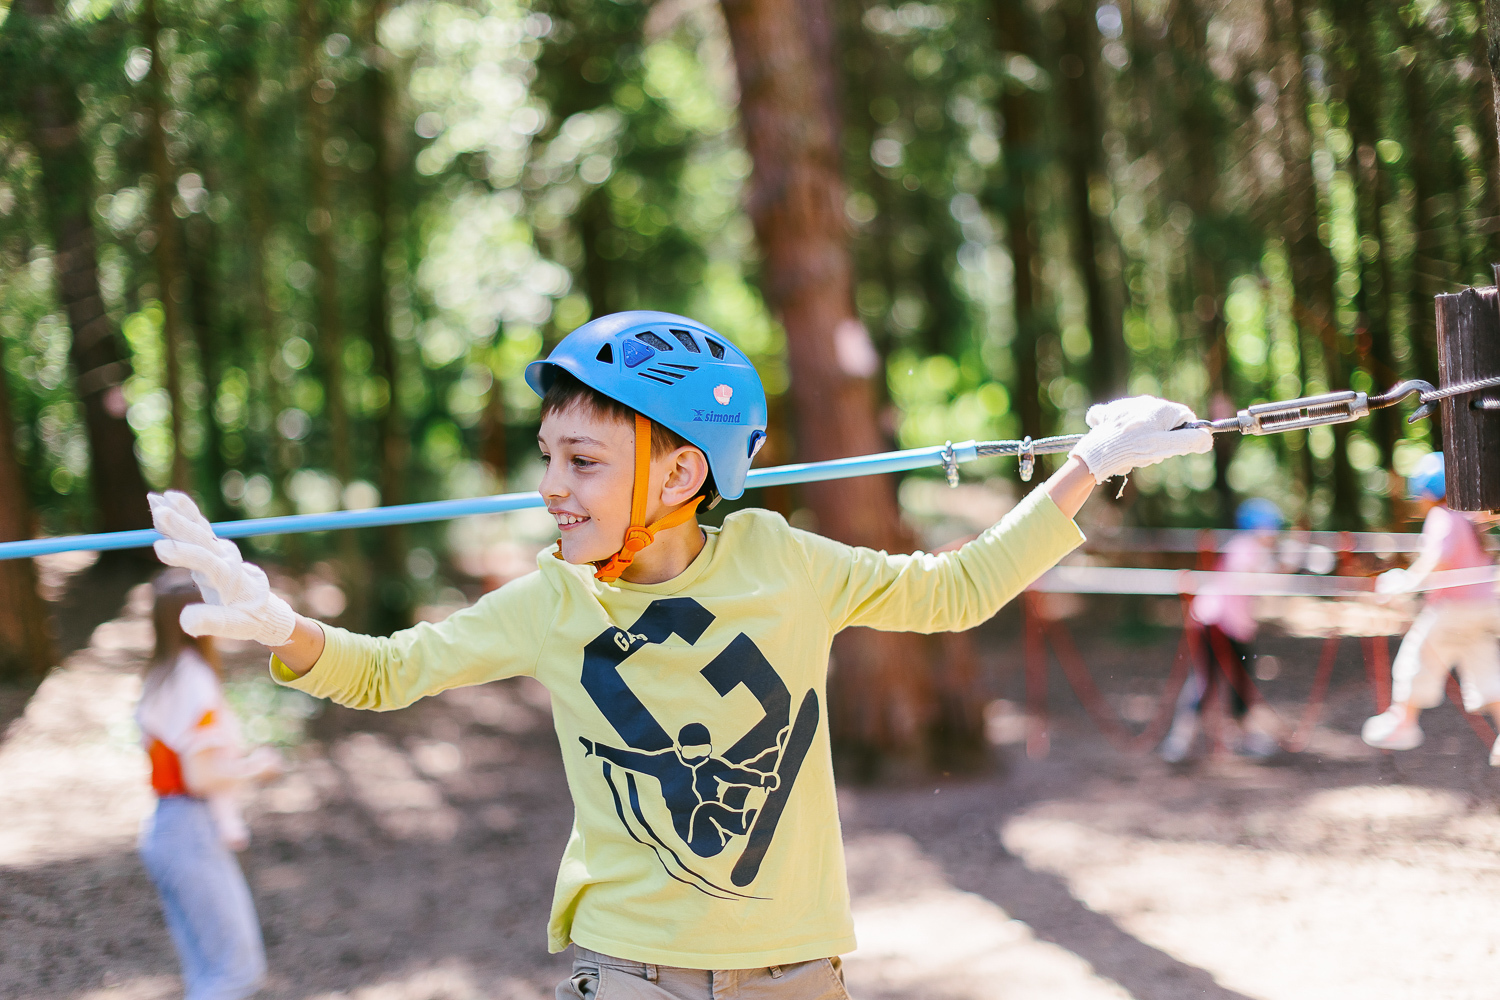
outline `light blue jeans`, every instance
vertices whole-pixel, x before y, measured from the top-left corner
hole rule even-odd
[[[205,801],[185,796],[162,797],[142,833],[139,852],[159,894],[167,925],[181,963],[186,1000],[241,1000],[257,991],[266,972],[264,945],[250,892],[237,860],[220,839]]]

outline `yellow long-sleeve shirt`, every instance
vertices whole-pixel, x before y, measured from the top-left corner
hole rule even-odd
[[[1083,539],[1075,523],[1038,489],[995,526],[957,552],[892,556],[790,528],[777,514],[752,509],[728,516],[685,572],[662,585],[601,584],[589,570],[542,553],[538,571],[512,582],[438,624],[422,624],[382,640],[327,627],[325,653],[301,679],[273,660],[273,675],[283,683],[355,708],[390,711],[446,689],[520,675],[534,676],[549,689],[576,817],[558,875],[548,936],[553,951],[573,941],[591,950],[642,962],[708,969],[763,967],[836,955],[855,947],[827,729],[826,678],[831,639],[846,626],[929,632],[976,627]]]

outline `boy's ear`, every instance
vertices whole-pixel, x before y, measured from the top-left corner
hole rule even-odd
[[[673,507],[686,502],[697,494],[706,480],[709,472],[708,464],[702,451],[695,447],[685,446],[674,451],[667,457],[669,464],[661,495],[663,505]]]

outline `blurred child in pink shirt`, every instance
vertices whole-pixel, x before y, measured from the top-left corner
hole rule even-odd
[[[1188,757],[1200,729],[1203,706],[1215,695],[1221,682],[1227,680],[1231,722],[1235,730],[1234,749],[1245,756],[1266,759],[1279,749],[1274,737],[1246,725],[1250,684],[1247,668],[1251,654],[1249,646],[1255,637],[1259,626],[1253,614],[1253,597],[1238,593],[1233,584],[1208,587],[1190,605],[1191,616],[1203,629],[1200,657],[1183,686],[1172,727],[1157,752],[1169,763],[1180,763]],[[1236,527],[1240,532],[1229,541],[1214,568],[1220,573],[1273,573],[1277,568],[1274,547],[1283,520],[1279,508],[1270,500],[1255,498],[1243,502],[1236,511]]]
[[[1404,638],[1392,667],[1392,704],[1387,711],[1366,721],[1361,736],[1368,745],[1391,750],[1414,749],[1424,741],[1418,719],[1421,711],[1441,704],[1450,670],[1457,668],[1465,712],[1487,711],[1500,727],[1500,647],[1497,643],[1500,615],[1493,582],[1429,590],[1424,597],[1424,607]],[[1473,522],[1466,515],[1445,506],[1445,465],[1442,453],[1425,455],[1408,480],[1408,490],[1424,512],[1421,553],[1409,569],[1394,569],[1380,576],[1376,590],[1386,594],[1419,591],[1431,572],[1492,566],[1492,561]],[[1500,767],[1500,743],[1498,739],[1490,752],[1490,765]]]

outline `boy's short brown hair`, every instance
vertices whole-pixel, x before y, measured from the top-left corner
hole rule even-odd
[[[575,406],[581,406],[592,415],[634,425],[635,410],[585,384],[565,370],[554,369],[548,387],[541,404],[541,419],[565,411]],[[659,422],[652,420],[652,457],[654,458],[692,444]]]

